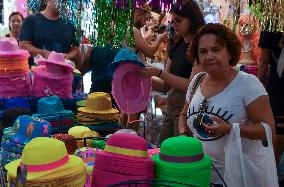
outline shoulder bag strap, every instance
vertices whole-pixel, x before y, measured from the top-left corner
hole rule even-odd
[[[198,74],[193,85],[190,97],[190,102],[193,97],[197,89],[203,80],[206,74],[206,72],[202,72]]]

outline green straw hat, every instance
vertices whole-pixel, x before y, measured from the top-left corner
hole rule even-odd
[[[174,181],[198,186],[202,187],[206,187],[210,186],[211,168],[211,164],[212,162],[211,157],[203,153],[203,148],[201,143],[198,139],[184,136],[175,137],[169,138],[162,142],[159,154],[153,156],[152,159],[155,163],[155,179]],[[184,186],[178,184],[176,186]]]

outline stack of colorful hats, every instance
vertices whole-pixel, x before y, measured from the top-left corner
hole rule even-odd
[[[0,98],[23,97],[30,96],[31,92],[31,81],[29,71],[28,60],[29,54],[27,50],[22,50],[18,48],[18,43],[16,39],[12,38],[1,38],[0,41]]]
[[[86,126],[93,130],[100,131],[105,131],[111,129],[111,130],[115,131],[119,128],[116,124],[118,120],[119,116],[119,111],[112,106],[112,101],[110,96],[108,93],[100,92],[96,92],[89,94],[86,100],[85,101],[81,101],[77,104],[82,106],[78,108],[78,112],[77,116],[78,124]]]
[[[49,55],[48,59],[39,59],[38,62],[39,66],[34,69],[34,74],[32,90],[32,96],[39,97],[43,97],[47,96],[56,95],[62,98],[72,98],[72,88],[73,74],[74,66],[69,64],[65,63],[65,59],[64,54],[60,53],[52,52]]]
[[[101,151],[101,150],[89,147],[83,147],[77,150],[76,149],[75,155],[79,157],[84,161],[86,169],[86,183],[85,187],[90,187],[91,185],[93,169],[95,159],[95,155],[96,151]]]
[[[162,142],[159,154],[152,156],[152,159],[155,163],[155,179],[163,180],[174,181],[181,183],[193,185],[202,187],[206,187],[210,186],[211,168],[212,159],[208,155],[204,154],[201,142],[195,138],[183,136],[169,138]],[[175,186],[182,187],[182,184],[176,184]]]
[[[5,167],[8,171],[8,184],[14,184],[17,178],[22,171],[23,174],[26,170],[26,175],[19,176],[25,178],[23,186],[28,186],[33,187],[38,186],[61,187],[84,187],[86,180],[85,165],[82,159],[76,156],[68,155],[67,151],[63,142],[56,139],[44,137],[40,137],[34,139],[27,144],[24,149],[21,159],[16,160],[6,165]],[[16,173],[19,167],[21,172]]]
[[[64,108],[63,104],[61,100],[58,96],[52,96],[48,97],[45,97],[38,100],[37,110],[37,114],[32,115],[38,117],[47,121],[52,125],[52,134],[61,133],[66,133],[70,129],[69,128],[74,126],[73,113],[72,111],[68,110],[64,110]]]
[[[50,137],[51,133],[51,125],[46,121],[35,117],[27,116],[29,115],[24,115],[17,118],[13,126],[13,128],[10,132],[9,139],[5,138],[3,140],[1,144],[0,159],[1,164],[4,165],[8,163],[21,157],[21,154],[23,150],[25,145],[34,138],[39,137]],[[7,132],[4,133],[7,134]]]
[[[100,152],[96,152],[95,166],[94,167],[92,185],[94,187],[104,187],[113,184],[130,180],[153,180],[154,176],[154,163],[148,156],[147,148],[147,144],[145,140],[141,137],[135,135],[123,133],[118,133],[110,136],[107,142],[104,150]],[[146,186],[145,184],[140,186]]]

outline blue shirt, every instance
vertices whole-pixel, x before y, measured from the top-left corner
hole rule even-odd
[[[92,75],[91,78],[92,84],[90,92],[99,91],[108,92],[106,93],[111,93],[111,86],[112,76],[107,75],[107,66],[113,62],[114,58],[120,49],[118,48],[113,48],[111,44],[108,44],[104,47],[97,47],[93,48],[91,53],[89,65],[89,71],[92,71]]]
[[[22,25],[19,38],[20,41],[31,41],[32,45],[40,49],[46,49],[44,50],[54,51],[62,53],[68,53],[72,46],[79,46],[79,43],[75,35],[75,27],[70,23],[65,20],[61,19],[55,20],[50,20],[45,17],[40,13],[35,14],[30,16],[25,19]]]

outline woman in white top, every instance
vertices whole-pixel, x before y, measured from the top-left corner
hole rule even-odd
[[[273,137],[275,133],[274,121],[267,93],[265,89],[258,79],[253,75],[248,74],[236,71],[233,67],[237,64],[240,58],[241,46],[239,39],[231,30],[220,24],[208,24],[202,28],[198,34],[193,38],[189,53],[190,58],[195,61],[203,67],[205,71],[203,78],[197,83],[197,77],[201,78],[201,74],[197,74],[190,83],[187,93],[185,104],[179,120],[179,134],[192,135],[201,139],[205,153],[209,154],[213,158],[213,163],[223,178],[226,176],[226,162],[225,157],[230,133],[232,133],[233,128],[232,124],[239,122],[240,136],[243,154],[257,158],[262,156],[259,151],[264,146],[261,140],[266,140],[266,131],[261,122],[268,124],[272,131]],[[261,172],[265,174],[264,170],[259,171],[261,167],[253,171],[245,171],[247,176],[260,172],[261,180],[255,178],[253,184],[250,183],[250,187],[263,186],[262,181],[267,176],[261,176]],[[215,170],[212,170],[212,183],[218,184],[222,183]],[[202,122],[202,115],[209,116],[209,120]],[[238,173],[237,168],[231,168],[231,171]],[[230,185],[230,180],[225,182]],[[237,184],[230,186],[239,186]]]

